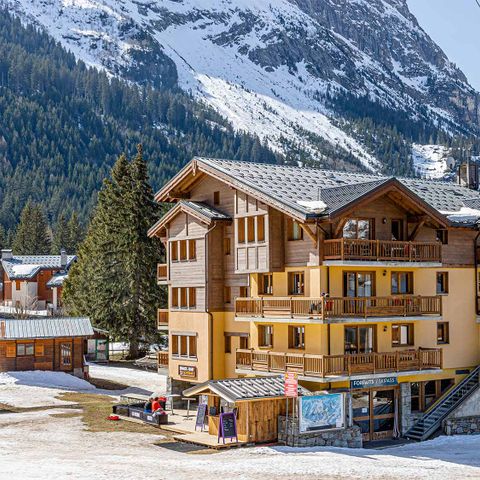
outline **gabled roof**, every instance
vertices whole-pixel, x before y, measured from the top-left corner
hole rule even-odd
[[[171,192],[179,190],[183,182],[190,184],[196,178],[200,178],[202,172],[212,176],[285,212],[300,220],[323,217],[336,210],[348,200],[352,202],[393,178],[384,176],[368,174],[317,169],[316,168],[281,165],[264,164],[196,157],[188,164],[156,194],[156,201],[172,201]],[[443,211],[460,211],[466,201],[480,201],[480,193],[450,182],[397,177],[394,179],[404,188],[404,192],[409,191],[421,202],[433,209],[447,223]],[[327,205],[322,213],[308,204],[315,204],[321,199]],[[455,224],[455,220],[450,218],[450,223]]]
[[[218,380],[211,380],[187,389],[183,391],[183,395],[187,396],[192,396],[197,395],[209,390],[223,398],[227,401],[233,403],[240,400],[247,400],[267,398],[284,397],[284,376],[275,376],[273,377],[253,377]],[[305,395],[309,391],[303,387],[298,386],[299,395]]]
[[[13,340],[43,338],[90,336],[94,334],[90,319],[85,317],[47,317],[37,318],[18,319],[0,318],[0,339],[5,340]]]
[[[53,269],[62,269],[61,255],[14,255],[9,259],[1,259],[2,266],[10,280],[26,279],[30,279],[34,277],[42,270]],[[76,255],[68,255],[67,258],[66,268],[68,269],[72,263],[72,262],[76,260]]]
[[[231,221],[231,217],[220,211],[204,203],[185,200],[181,200],[148,230],[148,236],[152,237],[172,219],[180,212],[183,212],[193,216],[202,222],[208,224],[208,225],[214,221]]]

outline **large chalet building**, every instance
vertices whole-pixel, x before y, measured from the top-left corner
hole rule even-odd
[[[389,437],[396,431],[406,432],[425,410],[480,363],[478,312],[477,242],[480,193],[465,186],[451,183],[284,166],[195,158],[156,194],[156,201],[176,203],[148,234],[159,237],[166,247],[167,262],[158,266],[158,282],[168,286],[168,309],[158,312],[158,325],[169,332],[168,368],[173,391],[213,379],[297,372],[301,384],[312,391],[347,391],[351,394],[353,422],[360,426],[365,440]]]

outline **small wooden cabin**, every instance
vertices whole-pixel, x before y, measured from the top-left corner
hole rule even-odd
[[[184,390],[183,395],[187,397],[200,396],[200,404],[206,397],[208,421],[208,431],[210,435],[218,436],[219,422],[219,414],[236,410],[237,414],[236,420],[238,437],[239,442],[255,443],[274,442],[278,440],[278,417],[286,414],[287,406],[287,399],[284,395],[284,377],[279,375],[274,377],[255,377],[218,380],[212,380]],[[306,390],[299,386],[299,395],[306,394]],[[290,414],[294,402],[290,402],[288,409]]]
[[[68,372],[83,377],[85,369],[84,356],[84,340],[94,334],[90,320],[85,318],[36,317],[26,319],[0,318],[0,371],[54,370]]]

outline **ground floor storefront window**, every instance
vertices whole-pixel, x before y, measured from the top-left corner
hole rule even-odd
[[[454,385],[454,379],[444,379],[440,380],[433,380],[422,382],[411,382],[411,412],[422,412],[426,410],[441,396],[451,387]]]
[[[352,392],[352,399],[353,421],[355,425],[359,426],[362,432],[364,441],[378,440],[393,437],[397,429],[397,400],[398,390],[395,388],[383,388],[381,389],[371,389]]]

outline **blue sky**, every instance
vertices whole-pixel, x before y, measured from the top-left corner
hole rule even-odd
[[[417,18],[420,25],[443,50],[447,55],[466,75],[472,85],[480,92],[480,9],[474,0],[407,0],[410,9]]]

